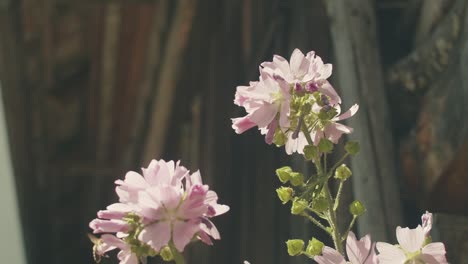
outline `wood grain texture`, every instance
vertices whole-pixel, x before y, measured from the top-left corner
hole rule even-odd
[[[361,106],[356,116],[348,120],[348,124],[355,129],[350,138],[359,141],[361,145],[361,153],[351,161],[353,175],[352,179],[355,198],[362,201],[367,209],[367,213],[358,220],[358,227],[360,234],[372,233],[373,239],[390,241],[390,234],[394,233],[394,228],[402,222],[398,181],[398,177],[395,170],[395,163],[389,115],[383,81],[382,66],[379,59],[379,53],[376,36],[376,19],[374,15],[373,2],[365,0],[359,1],[346,1],[332,0],[326,2],[328,12],[331,22],[331,31],[336,59],[337,79],[343,96],[346,100],[345,106],[349,107],[351,103],[357,103]]]
[[[193,18],[197,9],[197,0],[179,0],[174,16],[174,21],[172,22],[167,41],[167,43],[162,60],[163,67],[160,72],[156,91],[150,112],[150,120],[145,142],[142,159],[143,163],[147,163],[154,158],[160,158],[164,150],[164,146],[165,138],[168,132],[167,129],[169,125],[177,81],[180,68],[189,38],[193,22]]]

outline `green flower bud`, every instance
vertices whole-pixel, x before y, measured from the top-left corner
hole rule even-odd
[[[340,179],[338,180],[344,181],[348,179],[352,174],[351,170],[344,164],[342,164],[336,169],[335,174],[335,178]]]
[[[289,240],[286,242],[287,246],[287,250],[289,255],[292,256],[296,256],[301,254],[303,250],[304,246],[304,241],[299,239],[292,239],[294,240]]]
[[[366,210],[365,206],[358,200],[354,200],[350,205],[349,208],[350,213],[354,216],[360,216],[364,214]]]
[[[304,175],[301,173],[297,172],[294,172],[290,173],[290,183],[294,186],[298,186],[303,184],[304,182]]]
[[[306,253],[311,257],[318,255],[320,255],[325,244],[315,238],[312,238],[312,240],[310,240],[306,249]]]
[[[275,132],[273,139],[273,143],[278,147],[279,147],[283,146],[286,142],[287,138],[285,134],[280,130],[282,129],[277,129]]]
[[[318,159],[319,153],[318,147],[311,145],[306,145],[303,150],[306,160],[313,160]]]
[[[288,187],[281,187],[276,190],[276,191],[279,198],[282,202],[284,204],[285,204],[292,199],[293,195],[293,189]]]
[[[323,153],[331,153],[333,149],[333,143],[329,140],[325,138],[322,138],[319,143],[318,146],[319,151]]]
[[[171,249],[167,246],[166,246],[161,249],[160,254],[161,258],[165,261],[172,261],[173,259],[173,255]]]
[[[276,170],[276,174],[281,182],[284,183],[285,183],[291,179],[291,173],[293,173],[292,169],[288,166],[285,166]]]
[[[329,206],[328,202],[326,198],[322,196],[317,196],[312,202],[312,210],[320,213],[325,211],[328,210]]]
[[[360,146],[358,142],[356,141],[350,141],[346,143],[345,148],[346,152],[352,155],[356,155],[360,150]]]
[[[292,205],[291,209],[291,213],[294,215],[298,215],[304,212],[304,211],[308,206],[308,205],[307,201],[300,199],[294,199]]]

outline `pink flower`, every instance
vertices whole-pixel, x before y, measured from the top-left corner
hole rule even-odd
[[[232,126],[236,133],[240,134],[256,126],[262,131],[262,134],[266,134],[266,143],[272,144],[273,135],[278,126],[285,128],[289,127],[289,118],[288,120],[289,111],[290,87],[283,80],[274,80],[272,76],[265,71],[260,69],[261,74],[259,82],[251,82],[249,86],[239,86],[236,93],[234,103],[245,108],[247,115],[243,117],[232,119],[233,124]]]
[[[166,162],[163,160],[152,160],[147,168],[142,168],[143,176],[135,172],[131,171],[126,174],[124,181],[118,179],[115,183],[117,184],[116,191],[120,198],[120,202],[133,204],[137,202],[138,198],[138,192],[146,189],[152,186],[163,184],[181,184],[181,180],[188,174],[188,170],[184,167],[179,165],[180,162],[175,163],[172,161]]]
[[[146,257],[150,252],[148,246],[159,252],[162,247],[174,245],[177,250],[181,252],[192,239],[197,238],[208,244],[212,244],[211,239],[220,239],[219,232],[209,218],[225,213],[229,210],[229,206],[217,204],[218,196],[214,191],[209,190],[209,186],[203,184],[199,171],[192,174],[178,163],[153,160],[148,167],[142,169],[143,175],[133,172],[128,172],[123,180],[116,180],[116,191],[119,196],[120,203],[115,203],[98,212],[98,218],[91,221],[90,225],[94,233],[115,233],[115,235],[103,234],[100,241],[96,246],[98,255],[102,255],[106,252],[117,248],[122,249],[118,255],[122,263],[137,263],[135,252],[138,252],[138,257]]]
[[[354,264],[374,264],[378,262],[374,249],[374,244],[372,243],[369,234],[359,240],[357,240],[353,232],[349,232],[347,239],[346,246],[346,250],[349,261],[349,263]],[[347,263],[345,259],[339,252],[332,248],[325,246],[323,249],[321,256],[315,256],[314,259],[316,261],[320,264],[345,264]]]
[[[332,64],[324,64],[322,60],[319,56],[316,56],[314,51],[308,52],[306,56],[298,49],[295,49],[292,54],[289,62],[281,56],[275,55],[272,62],[265,62],[260,65],[264,67],[265,71],[269,73],[273,76],[279,76],[287,82],[295,86],[296,90],[305,89],[306,86],[317,87],[326,82],[326,79],[330,77],[332,73]]]
[[[389,264],[422,263],[420,262],[431,264],[440,264],[447,263],[445,256],[446,253],[444,244],[439,242],[437,243],[432,243],[425,245],[425,230],[419,225],[417,228],[413,229],[397,227],[396,234],[399,245],[393,245],[382,242],[377,242],[377,248],[379,252],[378,258],[381,264]]]
[[[140,193],[139,204],[142,208],[141,213],[144,216],[146,224],[138,238],[145,243],[149,245],[157,251],[163,246],[167,245],[171,239],[178,250],[181,252],[196,234],[201,233],[201,239],[211,245],[208,235],[215,239],[219,239],[219,234],[213,223],[208,218],[224,213],[229,209],[227,206],[216,204],[217,197],[215,193],[209,190],[208,185],[202,185],[198,170],[186,182],[187,189],[185,190],[179,185],[172,185],[164,184],[148,188],[145,192]]]

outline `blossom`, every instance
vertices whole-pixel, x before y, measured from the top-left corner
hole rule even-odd
[[[232,126],[236,133],[240,134],[256,126],[261,130],[262,134],[266,134],[266,143],[271,144],[273,140],[273,136],[278,126],[285,128],[289,127],[289,122],[288,118],[289,110],[289,97],[290,99],[289,87],[283,80],[274,80],[272,76],[265,71],[260,69],[261,74],[259,82],[251,82],[249,86],[241,86],[237,87],[234,103],[245,108],[247,115],[243,117],[232,119],[233,124]]]
[[[172,161],[167,162],[163,160],[152,160],[148,167],[142,169],[142,175],[131,171],[126,174],[125,179],[116,181],[116,192],[119,197],[119,203],[112,204],[97,213],[98,217],[90,222],[89,226],[93,229],[93,233],[105,233],[101,238],[96,251],[100,256],[106,252],[117,248],[121,249],[118,256],[122,263],[137,263],[136,259],[145,257],[167,246],[175,248],[179,252],[183,251],[186,245],[196,238],[210,245],[212,244],[211,239],[220,239],[219,232],[209,218],[228,212],[229,206],[218,204],[218,196],[214,191],[210,190],[208,185],[203,184],[199,170],[191,174],[186,168]]]
[[[413,229],[397,227],[396,234],[399,245],[393,245],[382,242],[377,242],[377,248],[379,252],[378,258],[381,264],[392,264],[419,263],[421,262],[431,264],[439,264],[447,263],[445,256],[446,253],[444,244],[439,242],[425,245],[425,232],[422,226],[420,224],[417,228]]]
[[[278,76],[280,77],[290,84],[294,84],[296,90],[303,90],[309,85],[308,91],[313,91],[314,87],[316,89],[330,77],[332,73],[332,64],[324,64],[322,60],[319,56],[316,56],[314,51],[310,51],[305,56],[299,49],[295,49],[292,54],[289,62],[284,58],[278,55],[274,55],[272,62],[265,62],[261,64],[264,69],[273,76]]]
[[[374,249],[374,245],[371,241],[370,235],[366,235],[359,240],[357,240],[355,234],[350,231],[347,238],[346,245],[346,251],[348,259],[350,264],[373,264],[378,262]],[[339,252],[332,248],[325,246],[322,251],[322,256],[315,256],[314,260],[320,264],[345,264],[347,263],[345,259]]]
[[[218,205],[216,202],[216,194],[208,189],[210,188],[206,185],[202,185],[198,170],[191,177],[186,190],[176,185],[169,185],[165,184],[151,187],[144,192],[140,193],[139,199],[139,203],[142,209],[141,213],[147,223],[138,238],[142,241],[146,243],[157,251],[163,246],[167,245],[171,239],[179,251],[183,251],[184,248],[197,233],[201,232],[214,238],[219,240],[219,234],[214,225],[208,218],[224,213],[228,210],[228,206]],[[203,236],[204,240],[210,237]]]
[[[237,86],[234,103],[239,106],[244,107],[247,113],[244,117],[232,118],[232,126],[236,133],[240,134],[256,126],[265,137],[265,142],[269,144],[274,143],[278,146],[285,145],[285,149],[288,155],[296,152],[303,154],[303,148],[309,144],[318,145],[322,138],[326,138],[336,144],[341,136],[352,132],[353,129],[338,122],[353,116],[359,108],[355,105],[341,115],[341,98],[327,79],[332,75],[332,65],[323,63],[322,59],[312,51],[305,55],[299,50],[295,48],[289,61],[278,55],[274,55],[273,60],[261,63],[259,81],[250,82],[248,86]]]

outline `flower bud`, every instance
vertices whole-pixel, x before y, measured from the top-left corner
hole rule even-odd
[[[360,146],[358,142],[356,141],[350,141],[346,143],[345,148],[346,152],[352,155],[356,155],[360,150]]]
[[[304,212],[304,211],[308,206],[308,205],[307,201],[300,199],[294,199],[292,205],[291,209],[291,213],[294,215],[298,215]]]
[[[325,244],[315,238],[312,238],[312,240],[310,240],[306,249],[306,253],[311,257],[318,255],[320,255]]]
[[[281,187],[276,190],[276,191],[279,198],[282,202],[284,204],[285,204],[292,199],[293,195],[293,189],[288,187]]]
[[[297,172],[294,172],[290,173],[290,183],[294,186],[298,186],[303,184],[304,182],[304,175],[301,173]]]
[[[319,153],[318,147],[311,145],[306,145],[303,150],[306,160],[313,160],[318,159]]]
[[[312,210],[320,213],[325,211],[328,210],[329,206],[328,202],[326,198],[322,196],[317,196],[312,202]]]
[[[322,138],[319,143],[318,145],[319,151],[324,153],[328,153],[332,152],[333,148],[333,143],[329,140],[325,138]]]
[[[160,254],[161,258],[165,261],[172,261],[173,259],[173,255],[171,249],[167,246],[166,246],[161,249]]]
[[[304,241],[299,239],[292,239],[294,240],[289,240],[286,242],[287,246],[287,250],[289,255],[292,256],[296,256],[301,254],[303,250],[304,246]]]
[[[288,166],[285,166],[276,170],[276,174],[281,182],[284,183],[288,182],[291,178],[291,173],[293,173],[292,169]]]
[[[354,216],[360,216],[364,214],[366,210],[365,206],[358,200],[354,200],[350,205],[349,208],[350,213]]]
[[[344,164],[342,164],[336,169],[335,174],[335,178],[340,179],[338,180],[344,181],[348,179],[352,174],[351,170]]]

